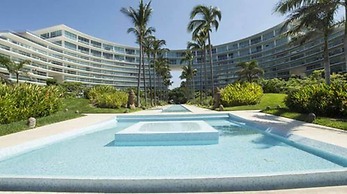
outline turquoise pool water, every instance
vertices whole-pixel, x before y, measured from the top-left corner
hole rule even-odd
[[[125,116],[114,122],[114,127],[107,127],[103,130],[69,139],[0,161],[0,177],[48,177],[117,178],[184,178],[207,177],[248,176],[323,171],[344,170],[347,164],[345,159],[341,160],[331,159],[307,152],[289,145],[272,136],[267,135],[245,124],[234,121],[227,116],[210,116],[196,115],[183,118],[190,120],[203,120],[219,131],[219,143],[214,145],[174,146],[126,146],[120,147],[114,146],[114,134],[140,121],[147,120],[157,120],[156,116],[148,117]],[[167,116],[160,119],[173,120],[180,120],[180,117],[171,118]]]
[[[162,110],[162,112],[192,112],[190,111],[183,106],[181,105],[172,105],[167,108]]]

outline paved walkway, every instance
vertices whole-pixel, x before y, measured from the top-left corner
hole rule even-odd
[[[339,146],[347,148],[347,132],[332,128],[302,122],[294,120],[262,113],[258,111],[231,111],[231,113],[242,118],[250,120],[259,124],[268,126],[270,130],[276,130],[281,133],[298,135]],[[0,149],[9,147],[25,143],[39,139],[67,132],[71,132],[95,124],[114,118],[118,114],[88,114],[86,116],[49,125],[0,137]],[[231,192],[234,193],[281,193],[285,194],[290,193],[347,193],[347,186],[342,186],[338,187],[308,188],[303,189],[283,190],[255,192]],[[191,112],[180,114],[222,113],[218,112],[189,105],[185,105]],[[129,114],[140,115],[147,115],[164,114],[160,111],[168,106],[158,108],[131,113]],[[9,192],[1,192],[5,194]],[[24,192],[16,192],[20,194]],[[164,113],[167,114],[174,114],[172,113]]]

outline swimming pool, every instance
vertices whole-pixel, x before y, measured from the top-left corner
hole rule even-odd
[[[192,112],[183,106],[181,105],[170,105],[169,107],[162,110],[162,112],[166,113],[175,112]]]
[[[0,190],[40,190],[57,191],[128,192],[174,192],[248,190],[272,189],[347,184],[347,153],[345,149],[301,138],[301,143],[294,142],[295,137],[282,137],[267,133],[265,128],[228,114],[198,115],[192,114],[188,115],[119,116],[101,128],[92,129],[84,134],[78,134],[61,141],[16,155],[0,158]],[[140,146],[115,146],[114,134],[139,122],[178,121],[189,121],[202,120],[219,131],[219,143],[211,145]],[[309,145],[304,143],[309,141]]]

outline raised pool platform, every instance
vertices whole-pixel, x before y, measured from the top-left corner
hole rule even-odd
[[[219,136],[219,132],[204,121],[161,121],[143,122],[139,122],[115,134],[115,146],[159,146],[182,145],[205,145],[218,144]]]

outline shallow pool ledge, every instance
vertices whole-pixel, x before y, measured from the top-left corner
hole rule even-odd
[[[149,179],[107,179],[102,178],[88,179],[42,178],[35,178],[31,177],[25,178],[0,178],[0,191],[36,191],[59,192],[98,192],[135,193],[151,192],[155,193],[162,192],[214,192],[237,191],[251,191],[270,190],[315,187],[347,185],[347,171],[334,171],[332,172],[322,172],[297,174],[275,175],[259,176],[241,177],[199,178],[177,179],[173,178]]]

